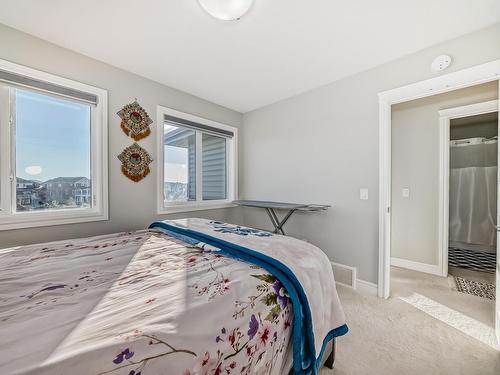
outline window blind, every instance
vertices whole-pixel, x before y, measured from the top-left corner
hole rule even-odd
[[[226,199],[227,192],[226,169],[226,139],[219,137],[206,134],[203,134],[202,139],[202,190],[203,200],[211,200]]]
[[[57,94],[69,98],[88,103],[93,105],[97,105],[98,101],[97,95],[69,88],[33,78],[8,71],[0,69],[0,81],[11,85],[40,90],[45,92]]]
[[[164,115],[164,121],[188,128],[194,129],[195,130],[199,130],[209,134],[221,136],[228,138],[232,138],[235,134],[231,131],[230,131],[195,122],[177,117],[169,115]]]

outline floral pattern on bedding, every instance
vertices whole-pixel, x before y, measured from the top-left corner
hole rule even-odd
[[[138,355],[128,347],[116,355],[112,361],[117,367],[98,373],[103,374],[119,373],[121,369],[127,369],[129,375],[138,375],[147,374],[147,366],[148,362],[178,353],[188,354],[194,357],[194,364],[183,371],[182,375],[261,374],[273,374],[277,370],[273,367],[276,362],[276,357],[284,354],[288,344],[291,323],[289,306],[290,300],[284,287],[274,276],[266,273],[258,273],[250,276],[261,281],[255,288],[255,292],[244,301],[235,301],[233,317],[237,322],[248,321],[248,330],[243,330],[241,325],[234,328],[222,327],[214,339],[215,347],[202,353],[197,353],[185,348],[177,348],[155,335],[148,335],[138,330],[133,331],[132,337],[146,339],[147,345],[160,345],[164,348],[163,352],[147,357],[147,347],[143,356],[138,359]],[[229,260],[219,254],[192,250],[185,252],[188,267],[195,270],[202,262],[208,264],[212,278],[207,285],[201,286],[196,282],[189,286],[200,296],[206,296],[207,300],[211,300],[229,290],[230,280],[215,266],[220,262],[224,262]],[[263,271],[260,267],[250,266],[251,272]],[[250,312],[251,316],[245,316],[246,309]],[[234,327],[231,322],[226,326]]]
[[[290,298],[278,279],[261,268],[186,244],[165,234],[153,231],[139,231],[78,240],[27,246],[0,252],[0,350],[3,354],[0,360],[0,372],[30,374],[108,374],[141,375],[155,374],[182,375],[281,374],[291,335],[292,312]],[[32,343],[27,348],[21,339],[10,340],[10,334],[24,330],[31,333],[25,337]],[[18,351],[26,351],[26,359],[17,358]],[[259,235],[249,232],[244,235]]]
[[[260,230],[252,228],[235,225],[230,224],[218,221],[210,221],[209,224],[213,227],[216,232],[225,233],[229,233],[236,234],[242,236],[270,237],[274,235],[267,231]]]

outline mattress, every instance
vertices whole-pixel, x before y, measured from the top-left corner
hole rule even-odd
[[[0,372],[6,374],[118,374],[135,375],[158,374],[287,374],[294,360],[293,347],[294,312],[293,300],[281,280],[256,262],[242,260],[223,252],[215,246],[158,227],[147,230],[25,246],[0,250]],[[255,231],[236,236],[265,240],[268,232]],[[227,235],[216,222],[199,220],[222,236]],[[304,372],[315,373],[315,366],[306,366]]]

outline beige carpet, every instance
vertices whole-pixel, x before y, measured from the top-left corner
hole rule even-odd
[[[339,294],[347,316],[350,332],[345,336],[338,339],[338,351],[334,370],[322,369],[320,375],[391,375],[395,374],[414,375],[462,375],[500,375],[500,352],[423,312],[399,298],[411,296],[415,292],[468,316],[486,325],[492,325],[493,317],[493,307],[492,302],[483,298],[461,294],[451,290],[447,279],[394,268],[392,272],[392,297],[387,300],[360,294],[346,287],[338,286]]]

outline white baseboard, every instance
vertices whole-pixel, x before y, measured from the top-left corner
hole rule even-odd
[[[499,347],[500,345],[500,311],[497,311],[497,315],[496,330],[496,335]],[[497,299],[499,294],[497,290]],[[498,271],[497,274],[498,276]]]
[[[362,293],[371,295],[376,296],[378,295],[378,285],[374,283],[359,279],[357,279],[356,284],[356,288],[355,288],[357,291]]]
[[[404,268],[420,272],[441,276],[441,270],[439,266],[435,265],[417,262],[399,258],[391,257],[391,265],[397,267]]]

